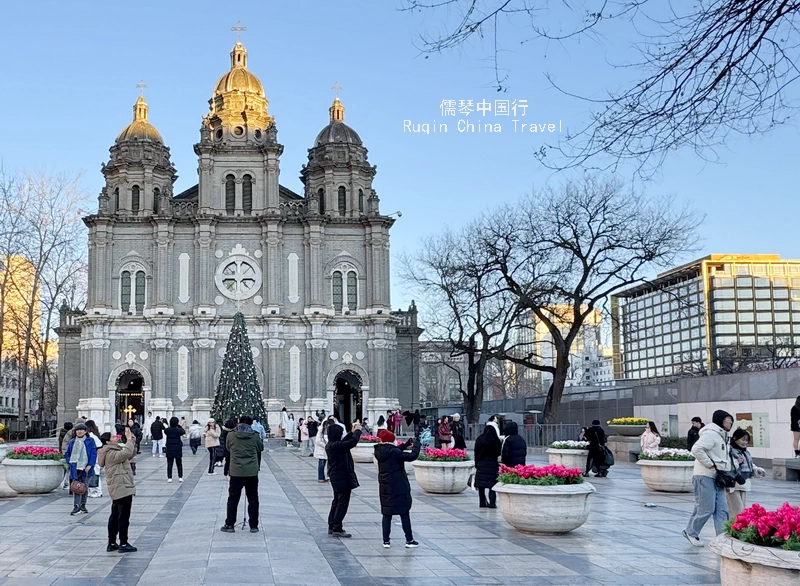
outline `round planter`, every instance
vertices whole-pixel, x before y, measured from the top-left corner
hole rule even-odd
[[[585,523],[590,511],[589,497],[595,490],[593,485],[586,482],[580,484],[548,486],[524,485],[498,483],[492,488],[499,495],[498,502],[500,510],[506,522],[519,531],[536,534],[564,534],[576,529]]]
[[[369,463],[373,461],[374,453],[374,447],[378,443],[365,443],[359,442],[355,447],[351,449],[351,454],[355,463]]]
[[[609,435],[618,435],[628,437],[640,437],[645,430],[645,424],[641,425],[608,425]]]
[[[549,458],[549,463],[553,465],[562,465],[568,468],[580,468],[582,471],[586,466],[588,454],[588,450],[569,449],[562,449],[550,448],[546,450]]]
[[[640,467],[643,481],[651,490],[663,492],[682,493],[693,492],[692,478],[694,466],[694,461],[647,460],[641,460],[637,461]]]
[[[415,478],[419,486],[426,492],[438,494],[457,494],[463,492],[467,488],[470,475],[474,472],[474,461],[456,461],[452,462],[438,461],[427,461],[415,460],[413,464]]]
[[[65,472],[63,462],[51,460],[20,460],[6,458],[3,462],[6,482],[13,491],[25,494],[42,494],[51,492],[60,486],[64,478]]]
[[[744,584],[767,584],[771,586],[795,586],[800,583],[800,558],[798,552],[766,547],[744,543],[723,533],[713,540],[709,546],[712,551],[720,556],[720,574],[721,586],[740,586]]]

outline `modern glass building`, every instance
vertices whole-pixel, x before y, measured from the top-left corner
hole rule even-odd
[[[611,298],[613,351],[615,379],[665,379],[679,376],[723,373],[781,367],[797,362],[800,355],[800,260],[781,259],[779,255],[710,255],[659,275],[653,280],[628,289]]]

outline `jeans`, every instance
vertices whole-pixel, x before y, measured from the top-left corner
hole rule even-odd
[[[195,453],[196,454],[201,442],[199,438],[190,438],[190,448],[194,456]]]
[[[173,463],[177,465],[178,478],[182,478],[183,476],[182,457],[172,458],[174,457],[167,457],[167,478],[170,479],[172,478]]]
[[[86,505],[88,494],[88,490],[84,494],[78,495],[80,494],[73,493],[73,501],[74,507],[83,509]]]
[[[328,529],[334,531],[343,531],[343,520],[347,513],[351,495],[351,490],[340,492],[334,492],[334,496],[328,518]]]
[[[154,438],[152,448],[152,452],[154,456],[158,454],[161,457],[162,453],[164,445],[164,439],[156,440]]]
[[[402,526],[405,536],[406,542],[409,542],[413,541],[413,535],[411,527],[410,516],[409,512],[400,516]],[[392,516],[390,515],[383,515],[382,524],[383,539],[384,543],[389,543],[390,539]]]
[[[209,455],[209,461],[208,472],[209,474],[214,472],[215,462],[215,455],[216,447],[209,447],[207,448]]]
[[[227,502],[227,515],[225,523],[228,527],[236,524],[237,510],[241,496],[242,487],[244,488],[248,504],[247,511],[249,526],[252,528],[258,527],[259,511],[258,480],[258,476],[244,477],[235,477],[231,476],[229,483],[229,494]]]
[[[303,441],[303,448],[304,452],[313,453],[313,440],[309,439]]]
[[[109,543],[116,543],[118,533],[120,544],[128,544],[128,532],[133,495],[132,495],[112,501],[111,511],[108,523],[108,539]]]
[[[703,527],[712,516],[716,534],[718,535],[724,532],[725,524],[728,519],[728,507],[724,489],[720,489],[715,486],[715,478],[706,476],[692,476],[695,499],[695,507],[686,529],[687,534],[697,539]]]
[[[325,479],[325,469],[327,461],[326,459],[318,459],[318,480],[320,480],[324,481]]]
[[[479,499],[481,507],[487,507],[487,501],[484,488],[479,488]],[[489,489],[488,506],[492,507],[496,506],[496,493],[491,489]]]

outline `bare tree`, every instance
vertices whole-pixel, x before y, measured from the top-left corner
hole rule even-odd
[[[570,351],[586,320],[611,295],[643,280],[652,270],[673,265],[677,259],[695,248],[699,217],[687,208],[676,209],[670,200],[654,198],[626,190],[622,183],[612,178],[595,178],[587,176],[580,181],[568,183],[559,191],[548,190],[535,193],[517,205],[508,205],[488,217],[472,235],[485,250],[485,254],[516,300],[519,310],[529,310],[537,322],[547,329],[554,352],[552,360],[544,361],[534,352],[523,352],[506,344],[495,349],[496,356],[553,376],[544,411],[544,422],[556,422],[560,403],[570,366]],[[517,320],[511,324],[510,328],[528,327]]]
[[[648,176],[659,167],[669,152],[685,146],[711,161],[717,157],[716,150],[733,133],[748,135],[765,133],[787,122],[797,106],[790,97],[790,86],[798,79],[800,0],[699,0],[695,2],[661,2],[650,0],[582,0],[559,3],[531,0],[407,0],[403,9],[441,15],[441,26],[431,34],[422,34],[422,51],[429,53],[455,48],[472,41],[483,41],[492,60],[497,91],[505,90],[507,77],[499,58],[512,45],[526,45],[535,40],[563,43],[590,39],[603,43],[606,22],[614,25],[614,37],[618,39],[620,27],[612,21],[628,23],[629,40],[640,57],[618,67],[638,70],[637,80],[620,91],[610,91],[605,99],[583,98],[589,92],[583,87],[579,92],[563,89],[566,94],[592,102],[596,110],[590,123],[558,145],[542,148],[538,158],[548,166],[559,169],[587,164],[599,158],[610,157],[612,166],[624,161],[634,161],[640,175]]]

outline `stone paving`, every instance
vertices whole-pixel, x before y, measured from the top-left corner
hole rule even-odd
[[[393,528],[392,549],[383,549],[375,465],[356,465],[361,487],[354,492],[345,526],[354,536],[344,540],[328,537],[326,521],[331,495],[330,485],[316,483],[316,459],[300,456],[296,450],[274,449],[265,453],[260,475],[261,533],[241,531],[241,517],[234,535],[218,531],[224,520],[227,483],[219,468],[217,476],[206,475],[206,452],[184,456],[185,482],[166,483],[166,459],[143,454],[138,457],[137,493],[132,514],[131,540],[140,550],[133,554],[106,553],[106,524],[110,506],[108,497],[88,500],[89,514],[70,518],[71,500],[63,490],[41,497],[0,498],[0,586],[27,585],[242,584],[286,585],[355,584],[368,586],[545,584],[606,585],[719,584],[717,559],[709,550],[692,548],[680,534],[692,509],[692,496],[652,493],[642,483],[637,466],[628,463],[616,465],[608,478],[590,480],[597,488],[588,523],[567,536],[542,537],[519,534],[504,522],[498,510],[478,509],[477,494],[470,490],[462,494],[435,496],[422,493],[411,478],[414,503],[411,517],[419,549],[405,550],[399,522]],[[799,500],[800,484],[764,480],[755,482],[754,499],[768,507]],[[531,456],[530,461],[543,464],[545,456]],[[702,537],[713,537],[710,523]]]

